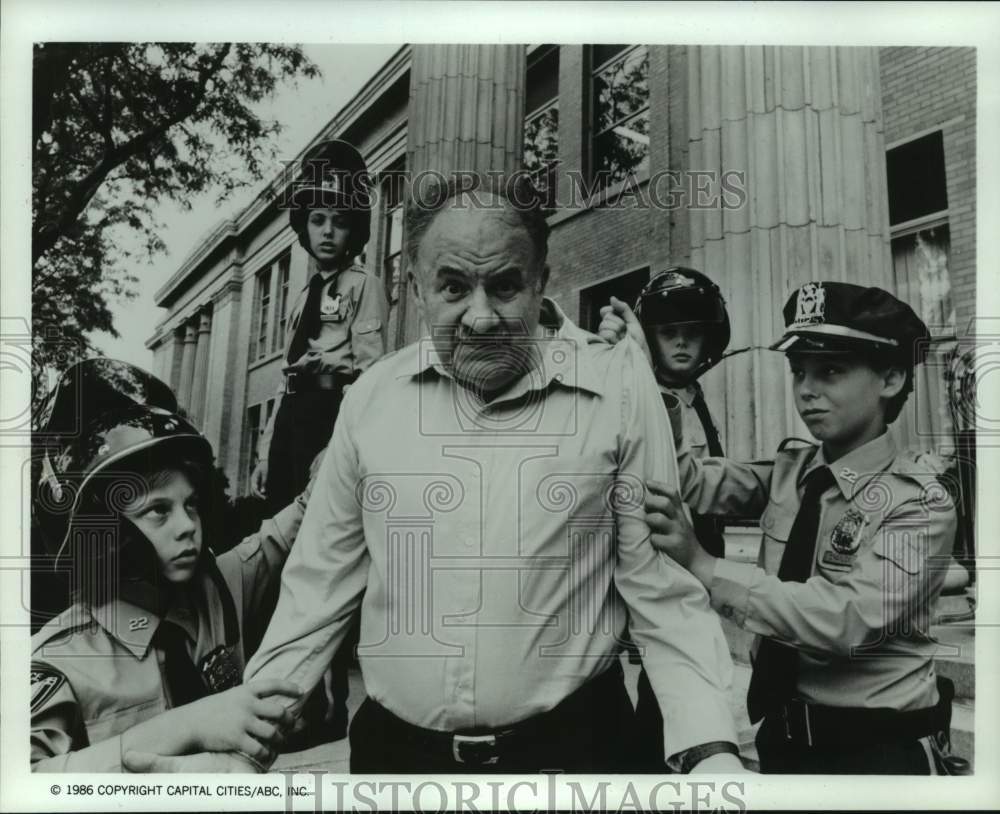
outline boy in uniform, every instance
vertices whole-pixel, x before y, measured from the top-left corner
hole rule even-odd
[[[294,303],[287,325],[284,377],[277,394],[275,410],[266,425],[259,444],[259,462],[251,476],[250,494],[267,499],[272,515],[291,503],[307,486],[313,461],[330,440],[345,390],[386,351],[385,334],[388,305],[382,284],[354,262],[370,238],[371,206],[367,168],[359,150],[344,140],[320,142],[306,157],[289,201],[291,226],[301,244],[314,260],[317,269]],[[321,687],[310,702],[313,719],[331,718],[328,732],[318,727],[306,740],[345,737],[347,724],[348,670],[357,636],[352,632],[332,662],[330,674],[332,709],[326,711]],[[262,611],[270,616],[277,602],[277,590],[266,598]]]
[[[925,774],[947,770],[952,685],[934,674],[935,644],[928,635],[931,608],[941,588],[957,523],[953,504],[937,479],[938,467],[926,456],[897,449],[886,427],[898,416],[912,387],[914,365],[925,357],[929,334],[911,308],[884,290],[834,282],[814,282],[801,286],[784,305],[786,332],[772,348],[787,354],[797,411],[820,445],[780,449],[772,462],[745,464],[714,457],[698,460],[685,448],[676,422],[681,493],[650,483],[646,506],[654,545],[688,568],[707,587],[713,605],[725,619],[759,635],[747,703],[752,723],[764,719],[756,738],[762,772],[780,773]],[[764,537],[757,564],[724,561],[703,550],[692,532],[682,500],[694,511],[759,516]]]
[[[616,342],[627,333],[640,344],[650,362],[665,403],[678,405],[684,438],[692,454],[697,457],[724,455],[719,431],[705,400],[698,378],[720,361],[730,341],[730,325],[724,299],[717,285],[704,274],[694,269],[679,266],[670,268],[653,276],[640,293],[633,312],[626,303],[613,297],[609,305],[601,309],[602,320],[597,333],[609,341]],[[664,772],[665,763],[662,717],[646,672],[642,670],[638,678],[636,711],[638,738],[638,760],[647,772]],[[722,522],[713,517],[697,514],[692,517],[695,533],[701,546],[717,557],[724,557],[725,545]]]
[[[286,326],[284,379],[277,392],[275,409],[260,439],[258,464],[251,476],[251,493],[258,497],[266,497],[273,513],[290,504],[307,486],[311,464],[330,439],[345,389],[385,353],[385,325],[389,306],[381,283],[354,262],[370,238],[371,205],[366,164],[357,149],[344,140],[320,142],[303,160],[301,171],[289,200],[291,228],[314,261],[317,269],[294,303]]]
[[[37,424],[49,441],[35,511],[45,514],[55,566],[71,570],[74,603],[32,636],[31,693],[31,762],[33,771],[122,772],[122,756],[129,751],[182,754],[220,747],[241,751],[256,760],[267,761],[293,722],[280,701],[300,695],[295,685],[281,680],[243,686],[244,640],[262,596],[278,579],[304,509],[295,503],[233,549],[216,558],[203,538],[208,519],[206,481],[214,459],[209,442],[178,414],[176,401],[168,386],[136,367],[109,359],[89,359],[67,369]]]

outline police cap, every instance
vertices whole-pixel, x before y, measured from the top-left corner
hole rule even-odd
[[[846,353],[855,352],[876,353],[888,359],[910,365],[922,362],[927,353],[929,334],[926,326],[911,307],[883,289],[838,282],[807,282],[791,294],[783,309],[785,331],[782,337],[770,347],[773,351],[809,353]]]

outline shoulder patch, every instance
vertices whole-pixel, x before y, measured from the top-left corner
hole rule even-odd
[[[60,672],[52,668],[34,662],[31,667],[30,677],[31,687],[31,712],[34,713],[41,709],[44,705],[67,681],[66,677]]]

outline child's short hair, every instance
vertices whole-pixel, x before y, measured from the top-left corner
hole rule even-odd
[[[898,418],[913,388],[915,369],[913,365],[901,359],[882,354],[869,352],[860,354],[866,364],[881,375],[890,369],[895,368],[902,370],[906,379],[903,388],[887,402],[884,417],[886,424],[891,424]]]

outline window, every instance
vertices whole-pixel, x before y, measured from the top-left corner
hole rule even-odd
[[[404,165],[400,163],[389,169],[382,184],[383,216],[382,260],[382,273],[386,296],[391,310],[398,304],[402,261],[403,213],[403,175]]]
[[[257,273],[254,295],[253,321],[251,327],[250,350],[250,362],[254,361],[268,354],[268,329],[270,317],[271,287],[271,266]]]
[[[245,475],[248,479],[258,462],[258,451],[261,434],[264,426],[261,422],[261,404],[256,404],[247,409],[247,419],[244,431],[244,443],[246,467]]]
[[[946,446],[954,428],[944,362],[956,346],[956,322],[952,299],[949,269],[950,231],[942,131],[936,131],[887,150],[887,177],[893,280],[896,294],[911,306],[926,324],[932,336],[928,362],[915,369],[914,391],[898,421],[904,444],[927,447],[929,442],[939,442]]]
[[[559,68],[559,47],[554,45],[542,45],[528,56],[525,96],[524,149],[523,167],[531,173],[537,189],[543,193],[554,193],[554,176],[558,155],[558,131],[559,119],[558,96]]]
[[[608,304],[612,295],[633,306],[641,291],[650,278],[649,268],[646,267],[599,282],[580,291],[580,326],[588,331],[596,332],[601,320],[600,308]]]
[[[592,118],[591,171],[598,187],[622,181],[630,175],[648,171],[649,141],[649,123],[648,52],[646,46],[608,45],[596,45],[591,47],[592,73]]]
[[[276,315],[274,335],[272,339],[271,350],[277,351],[282,349],[287,324],[290,274],[290,254],[285,254],[278,261],[277,265],[278,269]]]

